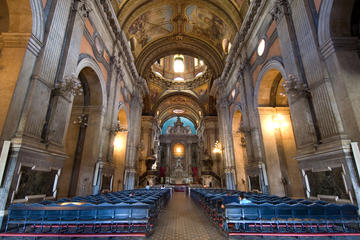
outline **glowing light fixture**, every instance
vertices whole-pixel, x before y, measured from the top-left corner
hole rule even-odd
[[[185,68],[184,61],[184,57],[181,55],[175,55],[174,58],[174,72],[179,73],[180,73],[184,72]]]
[[[177,153],[181,153],[182,151],[183,150],[179,147],[176,149]]]
[[[120,148],[122,145],[122,141],[120,136],[116,136],[114,140],[114,147],[116,148]]]
[[[214,145],[213,152],[216,153],[221,153],[222,151],[221,145],[219,141],[217,140]]]
[[[275,115],[269,125],[269,128],[273,130],[279,130],[281,128],[285,128],[289,125],[288,124],[286,121],[284,116],[278,113],[278,114]]]

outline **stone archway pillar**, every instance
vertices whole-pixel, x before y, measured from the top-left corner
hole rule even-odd
[[[132,95],[130,103],[130,114],[129,118],[127,144],[126,151],[125,166],[124,185],[124,189],[127,190],[134,189],[138,175],[137,177],[138,153],[138,149],[140,141],[141,133],[141,117],[143,104],[142,99],[140,95]]]
[[[225,97],[220,97],[222,98],[218,99],[217,108],[219,120],[220,140],[223,149],[222,150],[223,161],[226,187],[227,189],[236,190],[236,177],[235,166],[234,151],[232,137],[231,128],[229,104]]]

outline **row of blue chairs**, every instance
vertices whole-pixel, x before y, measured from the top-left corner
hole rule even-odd
[[[158,190],[147,190],[147,192],[140,190],[134,191],[134,196],[128,198],[133,198],[134,202],[121,201],[114,203],[107,200],[111,197],[118,199],[116,196],[130,196],[125,192],[110,193],[102,195],[93,195],[90,197],[76,197],[72,199],[62,199],[58,201],[50,202],[44,202],[37,204],[14,204],[9,206],[8,217],[5,232],[26,233],[67,233],[144,233],[148,234],[152,230],[152,226],[159,212],[166,204],[170,197],[170,189]],[[98,199],[95,203],[87,200]]]
[[[256,193],[245,193],[246,198],[251,200],[251,204],[241,204],[237,203],[237,195],[241,192],[218,189],[191,189],[191,196],[193,200],[203,207],[214,222],[223,228],[223,230],[229,233],[237,232],[248,233],[266,233],[282,232],[287,233],[291,232],[296,233],[327,233],[360,232],[359,223],[358,208],[350,204],[338,205],[329,203],[322,201],[312,201],[301,199],[292,199],[270,195],[263,195]],[[221,208],[222,202],[229,192],[233,195],[229,197],[234,199],[234,203],[225,204],[225,209]]]

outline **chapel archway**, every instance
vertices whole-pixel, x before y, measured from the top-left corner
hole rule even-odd
[[[274,68],[267,71],[262,78],[258,89],[257,102],[262,134],[263,145],[265,153],[266,163],[266,167],[269,183],[270,193],[282,196],[300,196],[303,190],[298,163],[294,158],[296,151],[296,146],[292,124],[291,116],[288,101],[288,97],[284,88],[284,78],[280,71]]]
[[[247,164],[247,160],[246,141],[244,133],[241,131],[241,127],[243,123],[242,114],[240,110],[236,110],[233,115],[232,122],[232,133],[234,150],[234,154],[236,170],[237,184],[237,188],[242,191],[247,191],[248,187],[245,168]]]
[[[120,109],[118,113],[117,120],[118,131],[115,133],[114,142],[113,160],[115,169],[114,170],[114,180],[113,189],[114,191],[118,191],[123,190],[124,180],[125,161],[126,153],[127,137],[128,131],[127,133],[128,125],[128,119],[126,111],[124,109]]]
[[[83,91],[81,95],[79,94],[74,97],[73,102],[69,125],[66,138],[65,149],[69,157],[64,163],[60,179],[59,188],[59,197],[70,197],[80,195],[87,195],[93,193],[93,182],[97,180],[94,178],[94,169],[99,156],[100,146],[100,137],[102,125],[103,94],[99,78],[94,70],[90,67],[86,67],[80,71],[78,78],[81,84]]]

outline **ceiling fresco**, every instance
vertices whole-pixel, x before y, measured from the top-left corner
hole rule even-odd
[[[143,49],[150,44],[160,39],[170,36],[177,36],[177,39],[189,36],[193,37],[204,42],[214,49],[220,57],[224,59],[228,50],[223,45],[223,41],[227,42],[231,42],[239,28],[245,15],[243,10],[248,8],[248,1],[240,0],[233,1],[231,0],[199,0],[195,1],[185,0],[159,0],[155,1],[143,0],[123,0],[120,4],[117,14],[120,25],[125,32],[132,45],[132,48],[135,58],[139,57]]]
[[[207,8],[194,5],[191,5],[186,8],[186,16],[188,20],[185,26],[185,31],[187,34],[191,34],[196,36],[200,38],[206,38],[207,41],[211,42],[219,52],[223,51],[222,46],[222,42],[225,38],[225,40],[232,40],[234,33],[230,27],[218,16],[213,12],[209,11]]]
[[[174,110],[179,109],[183,111],[180,115],[189,119],[196,124],[200,122],[203,116],[216,114],[215,100],[208,94],[214,79],[222,73],[226,57],[231,47],[231,43],[240,28],[249,6],[249,0],[130,0],[117,0],[118,9],[117,14],[118,20],[128,39],[135,61],[136,67],[139,73],[148,83],[149,94],[145,96],[143,114],[156,116],[160,122],[175,116]],[[178,55],[183,56],[183,62],[186,67],[184,72],[180,73],[171,71],[176,62],[170,62]],[[195,67],[194,59],[201,60],[203,67]]]
[[[132,23],[127,30],[128,35],[129,39],[133,38],[136,40],[134,43],[137,51],[142,49],[147,43],[164,35],[171,34],[174,30],[174,26],[171,20],[173,13],[173,8],[169,5],[164,5],[151,10],[147,11],[142,14],[137,18]]]

